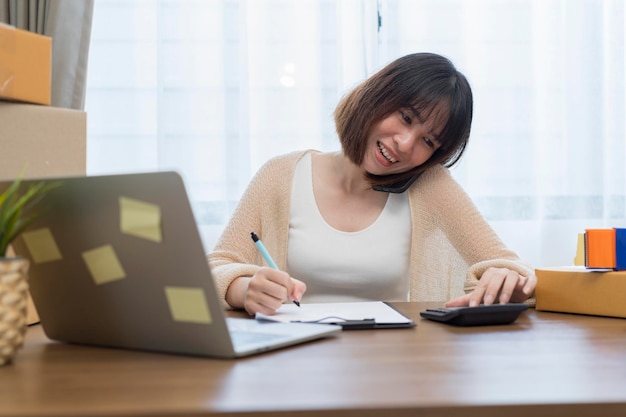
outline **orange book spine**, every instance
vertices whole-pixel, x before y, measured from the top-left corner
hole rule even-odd
[[[585,266],[588,268],[616,268],[616,248],[615,229],[585,229]]]

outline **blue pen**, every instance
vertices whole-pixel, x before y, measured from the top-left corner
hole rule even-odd
[[[275,269],[279,269],[275,262],[273,260],[262,242],[255,233],[256,232],[251,232],[251,237],[255,244],[255,245],[269,266]],[[300,303],[293,299],[293,303],[299,307],[300,307]]]

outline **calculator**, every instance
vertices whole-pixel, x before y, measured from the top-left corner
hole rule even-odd
[[[503,325],[513,323],[519,316],[524,311],[528,309],[528,305],[521,303],[508,303],[504,304],[480,305],[472,307],[445,307],[433,309],[428,309],[420,313],[421,317],[431,320],[457,326]]]

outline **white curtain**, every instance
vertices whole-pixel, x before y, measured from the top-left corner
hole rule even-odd
[[[525,258],[540,266],[571,264],[574,258],[577,234],[591,227],[624,227],[626,218],[625,198],[626,194],[624,84],[624,3],[620,0],[450,1],[390,1],[384,3],[383,39],[388,40],[388,58],[417,50],[430,50],[448,55],[469,78],[475,95],[475,116],[469,149],[455,174],[505,241]]]
[[[175,169],[183,174],[208,251],[253,173],[270,157],[300,148],[339,149],[331,114],[341,94],[383,65],[406,52],[431,51],[450,57],[471,82],[475,98],[475,115],[469,150],[453,172],[506,243],[535,266],[572,264],[577,234],[590,227],[626,227],[624,8],[622,0],[318,0],[185,0],[96,0],[94,14],[86,107],[88,114],[88,170],[90,174]]]

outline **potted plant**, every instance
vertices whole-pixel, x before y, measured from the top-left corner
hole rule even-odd
[[[22,257],[13,255],[10,250],[10,245],[38,215],[36,207],[48,191],[59,184],[52,182],[38,182],[30,185],[24,189],[21,185],[21,175],[8,186],[0,195],[0,365],[10,363],[23,343],[26,326],[28,291],[28,260]]]

